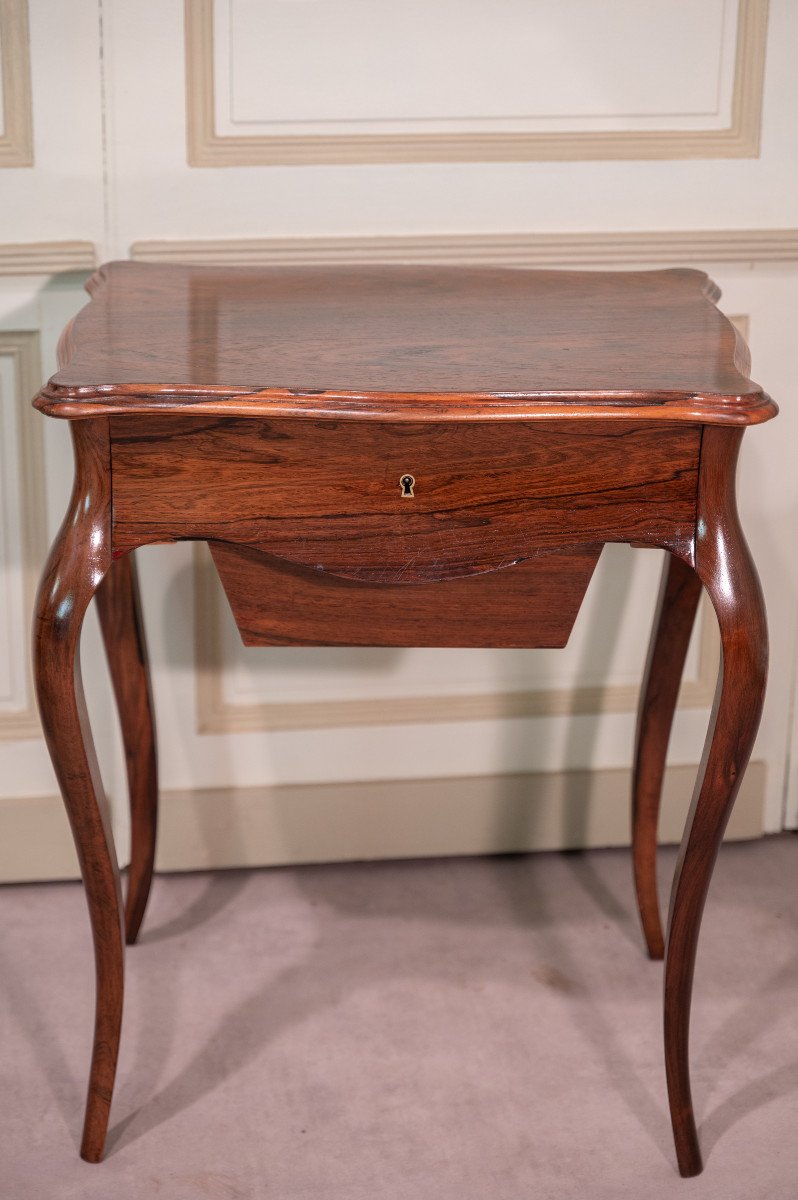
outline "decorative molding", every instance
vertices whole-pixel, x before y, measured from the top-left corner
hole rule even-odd
[[[66,272],[93,271],[97,265],[96,248],[92,242],[84,241],[54,241],[56,242],[0,244],[0,275],[48,275]]]
[[[19,420],[20,460],[22,542],[25,556],[24,593],[26,612],[32,613],[39,571],[47,550],[42,421],[29,402],[41,385],[41,364],[38,331],[0,331],[0,355],[13,359],[16,386],[14,399]],[[30,656],[26,655],[28,666],[27,688],[28,702],[23,709],[11,712],[0,712],[0,740],[16,740],[42,736],[35,702]]]
[[[232,704],[225,699],[223,689],[224,663],[221,632],[223,592],[204,543],[195,545],[194,574],[197,732],[211,734],[314,728],[521,718],[636,711],[639,692],[638,684],[621,684],[435,696],[378,697]],[[679,703],[682,708],[708,708],[712,704],[719,665],[719,638],[709,602],[705,600],[700,615],[700,645],[697,678],[683,681]]]
[[[213,0],[185,0],[187,119],[187,159],[189,166],[202,167],[353,163],[657,159],[756,157],[759,153],[768,11],[768,0],[739,0],[731,124],[722,130],[516,133],[411,133],[311,135],[220,135],[216,133],[213,27]]]
[[[455,778],[435,778],[166,792],[160,811],[156,866],[161,872],[322,862],[469,855],[629,845],[629,769],[602,770]],[[726,832],[727,839],[752,839],[764,833],[765,764],[753,761],[748,768]],[[659,837],[660,843],[680,842],[698,766],[672,765],[665,772]]]
[[[524,267],[651,265],[680,265],[726,263],[798,262],[798,228],[782,229],[649,231],[638,232],[455,234],[218,239],[137,241],[131,248],[132,259],[148,262],[177,262],[210,265],[282,265],[366,263],[448,264]]]
[[[3,130],[0,134],[0,167],[29,167],[33,165],[33,141],[29,35],[28,30],[28,0],[0,0],[0,80],[2,87]]]

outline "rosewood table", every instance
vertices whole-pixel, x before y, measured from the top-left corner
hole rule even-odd
[[[735,465],[744,428],[774,416],[776,405],[749,379],[747,347],[714,303],[719,293],[704,274],[690,270],[614,273],[411,267],[234,269],[111,263],[90,280],[91,302],[62,334],[58,372],[35,398],[39,410],[70,421],[75,453],[74,493],[42,576],[35,617],[35,671],[42,724],[77,843],[93,932],[97,977],[94,1043],[81,1154],[91,1162],[102,1157],[114,1082],[122,1016],[124,942],[136,941],[153,871],[157,803],[155,731],[132,550],[145,544],[193,539],[207,541],[245,644],[554,647],[565,645],[603,544],[616,541],[668,551],[640,705],[633,789],[633,861],[638,904],[649,955],[665,960],[665,1059],[678,1165],[685,1176],[702,1170],[689,1083],[688,1026],[698,930],[714,861],[758,728],[766,676],[767,636],[762,594],[735,508]],[[673,885],[665,948],[655,887],[656,825],[666,750],[687,646],[702,585],[715,605],[722,642],[722,664],[714,709]],[[132,818],[132,846],[125,904],[80,679],[78,645],[84,614],[95,593],[123,730]]]

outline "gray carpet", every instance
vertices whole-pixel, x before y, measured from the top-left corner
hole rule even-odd
[[[489,1200],[656,1197],[792,1200],[798,1195],[798,958],[797,841],[789,836],[723,848],[700,941],[693,1023],[693,1082],[707,1169],[699,1179],[682,1182],[676,1174],[665,1095],[660,1034],[661,966],[644,958],[633,909],[628,854],[615,851],[505,858],[348,865],[158,877],[141,945],[130,950],[123,1045],[106,1162],[92,1167],[77,1158],[89,1047],[93,979],[87,920],[80,886],[60,884],[0,888],[0,1195],[3,1200],[269,1198],[300,1200]],[[664,887],[675,856],[662,853]]]

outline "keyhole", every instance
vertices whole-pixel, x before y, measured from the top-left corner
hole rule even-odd
[[[405,474],[401,476],[400,481],[401,496],[404,498],[414,498],[415,477],[411,474]]]

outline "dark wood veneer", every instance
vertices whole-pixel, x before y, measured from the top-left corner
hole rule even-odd
[[[81,1155],[91,1162],[102,1158],[116,1071],[122,1015],[124,952],[124,922],[120,879],[107,806],[85,703],[80,667],[79,640],[84,613],[111,563],[110,534],[111,483],[108,420],[102,417],[72,425],[76,469],[72,498],[44,569],[37,596],[34,624],[34,663],[37,694],[42,725],[74,835],[86,891],[94,943],[96,974],[96,1003],[94,1037]]]
[[[633,852],[638,902],[649,954],[665,957],[665,1057],[678,1167],[687,1176],[702,1169],[689,1082],[688,1033],[696,945],[714,859],[757,732],[766,676],[767,634],[761,590],[736,514],[734,475],[743,428],[775,415],[774,403],[748,378],[748,350],[713,303],[719,293],[701,272],[570,273],[438,268],[222,269],[109,264],[91,282],[92,301],[61,337],[58,372],[34,401],[44,412],[71,419],[77,466],[72,499],[41,579],[34,626],[35,675],[43,727],[73,829],[87,893],[97,972],[95,1036],[81,1154],[92,1162],[102,1157],[117,1061],[122,1010],[124,938],[136,939],[152,876],[156,815],[155,731],[132,550],[144,544],[188,538],[208,541],[245,643],[552,646],[565,642],[603,543],[619,540],[669,550],[640,705],[633,796]],[[668,736],[701,585],[711,597],[720,624],[723,658],[715,705],[672,891],[665,948],[656,898],[656,824]],[[126,910],[80,680],[78,645],[84,613],[95,593],[125,740],[134,839]],[[410,497],[399,484],[405,474],[415,478]]]
[[[131,822],[131,855],[125,913],[127,942],[132,944],[136,940],[148,899],[154,865],[158,788],[154,711],[148,673],[147,654],[134,556],[129,554],[113,562],[96,592],[99,620],[119,714],[127,769]]]
[[[683,1176],[699,1174],[702,1164],[690,1090],[688,1042],[693,974],[702,913],[720,843],[748,763],[761,716],[767,672],[768,644],[766,616],[760,583],[738,519],[734,475],[743,431],[708,428],[703,432],[695,561],[695,570],[712,602],[720,625],[722,661],[708,734],[673,881],[666,948],[664,1021],[666,1071],[678,1162]]]
[[[226,268],[122,263],[104,265],[88,285],[94,300],[64,331],[58,370],[35,403],[51,415],[73,418],[103,413],[194,412],[217,415],[346,417],[356,415],[384,420],[496,420],[509,417],[702,421],[743,425],[766,420],[776,412],[774,403],[747,377],[748,351],[736,330],[714,305],[719,291],[703,272],[684,269],[635,272],[577,272],[445,267]]]
[[[365,583],[276,560],[255,550],[217,542],[208,543],[245,645],[340,645],[456,647],[565,647],[602,547],[583,546],[558,553],[538,555],[502,570],[409,585],[401,580]]]
[[[661,959],[665,953],[657,893],[656,853],[659,812],[667,749],[683,671],[701,591],[701,580],[689,564],[674,556],[668,556],[665,562],[640,700],[633,781],[632,832],[635,884],[639,910],[648,952],[653,959]]]
[[[113,544],[115,553],[149,542],[189,537],[243,544],[297,564],[351,579],[395,584],[448,579],[505,567],[545,550],[621,539],[669,547],[689,555],[693,547],[700,426],[593,422],[584,430],[564,421],[502,423],[496,426],[445,423],[395,425],[356,420],[338,422],[151,416],[111,419],[114,490]],[[403,497],[399,479],[408,471],[416,478],[413,498]]]

